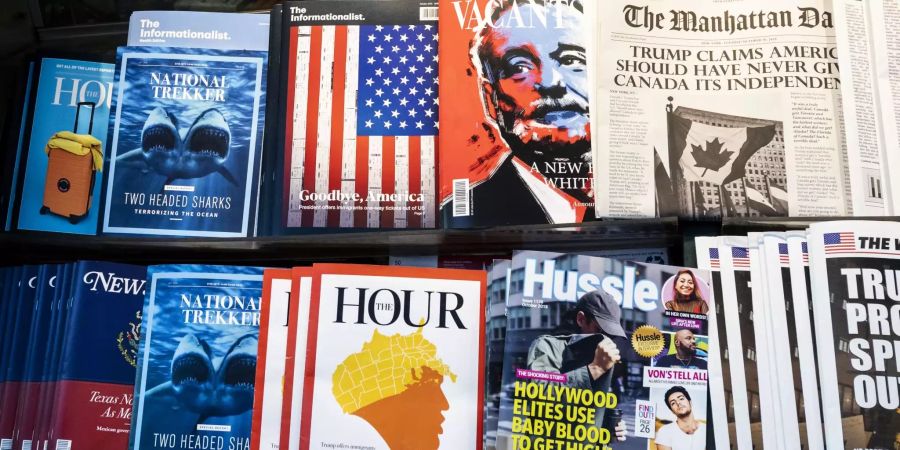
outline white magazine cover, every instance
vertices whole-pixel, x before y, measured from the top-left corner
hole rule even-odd
[[[343,448],[477,449],[482,446],[484,361],[484,322],[486,275],[482,270],[439,269],[347,264],[314,264],[309,317],[303,403],[301,414],[300,449]]]
[[[585,2],[594,41],[589,48],[590,95],[592,115],[594,176],[598,217],[639,217],[675,215],[700,218],[770,216],[833,216],[850,214],[849,183],[841,117],[840,80],[830,1],[820,0],[689,2],[670,0]]]
[[[896,151],[900,144],[900,68],[895,64],[900,57],[900,36],[897,32],[897,25],[900,20],[900,3],[896,0],[834,0],[835,26],[838,40],[839,60],[842,71],[842,90],[845,98],[844,115],[848,143],[851,150],[849,163],[855,216],[894,215],[900,208],[900,180],[892,181],[890,168],[900,165],[900,154]]]
[[[709,271],[714,298],[717,299],[713,313],[709,314],[710,328],[716,331],[718,338],[710,343],[709,368],[709,383],[711,402],[711,411],[719,413],[711,415],[714,430],[715,448],[724,450],[732,448],[731,443],[735,441],[734,436],[734,410],[732,406],[732,394],[730,368],[727,355],[728,347],[725,337],[726,333],[722,302],[722,291],[719,255],[718,251],[719,237],[699,237],[694,240],[698,268]],[[725,417],[721,416],[721,411],[726,411]]]
[[[826,444],[827,449],[848,449],[863,448],[879,450],[895,449],[900,428],[900,399],[898,353],[900,347],[900,284],[900,224],[891,222],[842,221],[813,224],[809,229],[808,239],[811,281]]]
[[[747,233],[751,280],[750,285],[753,308],[753,323],[756,339],[756,352],[760,391],[760,408],[763,421],[763,441],[780,449],[791,448],[786,446],[782,411],[779,402],[778,384],[784,382],[777,378],[776,359],[774,354],[772,321],[771,316],[772,305],[768,293],[768,286],[764,252],[762,246],[762,233]]]
[[[758,356],[758,347],[753,320],[754,311],[750,283],[750,263],[749,250],[746,236],[722,236],[719,249],[722,283],[722,299],[725,319],[729,325],[726,330],[728,343],[733,399],[734,403],[736,444],[739,449],[759,448],[763,447],[763,427],[761,410],[762,394],[760,387]],[[775,447],[767,442],[768,446]]]
[[[809,259],[805,231],[793,231],[786,233],[788,250],[790,262],[791,294],[794,306],[794,314],[792,319],[797,336],[797,347],[804,404],[804,411],[805,421],[801,426],[806,426],[806,437],[811,449],[824,447],[824,439],[822,425],[822,419],[816,356],[816,342],[812,326],[812,305],[810,301]]]
[[[801,437],[801,422],[804,400],[800,373],[800,362],[797,342],[798,338],[793,319],[795,309],[792,297],[790,270],[790,262],[785,233],[764,233],[760,242],[760,246],[767,287],[766,295],[767,303],[770,307],[768,316],[771,329],[771,353],[774,364],[774,385],[776,389],[776,406],[781,414],[782,439],[786,448],[811,448],[805,434]]]
[[[279,432],[281,428],[282,406],[286,355],[288,343],[289,314],[292,283],[290,270],[268,269],[264,272],[264,288],[268,299],[262,306],[261,311],[259,348],[257,361],[256,388],[254,403],[254,418],[251,430],[251,446],[257,446],[261,449],[277,449],[279,444]]]

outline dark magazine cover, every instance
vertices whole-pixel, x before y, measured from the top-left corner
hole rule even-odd
[[[117,86],[112,113],[115,126],[110,128],[108,170],[102,231],[106,233],[180,236],[241,237],[251,234],[256,216],[255,208],[265,111],[266,52],[228,50],[143,47],[123,47],[119,49],[116,78]]]
[[[193,265],[149,266],[142,319],[129,446],[130,450],[147,450],[161,448],[190,449],[205,446],[209,448],[248,448],[250,441],[263,276],[262,268],[251,267]]]

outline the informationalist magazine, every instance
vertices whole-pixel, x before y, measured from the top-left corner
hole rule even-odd
[[[389,0],[385,1],[310,1],[285,3],[283,22],[287,59],[283,65],[285,89],[285,136],[281,178],[282,199],[280,229],[294,233],[315,228],[430,228],[435,226],[435,165],[438,124],[438,48],[436,14],[428,16],[421,0]]]
[[[713,446],[712,426],[728,426],[726,421],[710,423],[709,377],[720,372],[715,325],[711,323],[715,306],[708,271],[573,255],[526,251],[513,254],[507,305],[507,328],[497,447],[504,450],[550,448],[605,449],[645,449],[657,446],[698,450]]]

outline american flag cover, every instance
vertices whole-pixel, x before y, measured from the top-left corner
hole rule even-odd
[[[417,0],[387,0],[377,2],[355,1],[321,1],[287,2],[284,11],[288,40],[284,177],[282,217],[287,228],[426,228],[435,225],[435,170],[438,99],[437,8]]]

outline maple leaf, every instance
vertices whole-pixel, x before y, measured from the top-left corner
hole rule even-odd
[[[719,138],[716,138],[712,141],[707,141],[705,151],[702,147],[695,145],[691,145],[693,149],[691,153],[696,163],[695,167],[706,169],[701,176],[705,176],[708,170],[712,170],[717,171],[727,164],[730,160],[734,152],[726,150],[722,150],[723,143],[719,141]]]

